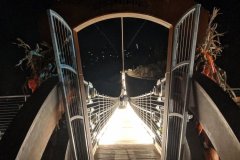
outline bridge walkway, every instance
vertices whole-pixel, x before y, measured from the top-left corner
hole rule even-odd
[[[125,144],[120,144],[116,145],[101,145],[98,149],[94,157],[95,159],[96,160],[138,160],[158,160],[161,158],[159,153],[157,151],[153,145],[145,144],[135,144],[131,145]]]
[[[102,136],[99,142],[99,146],[95,154],[95,160],[106,160],[104,159],[113,160],[127,160],[132,159],[136,160],[140,159],[149,160],[160,159],[160,155],[153,144],[153,139],[144,127],[144,125],[140,118],[138,117],[129,104],[124,108],[117,108],[115,112],[107,124]]]

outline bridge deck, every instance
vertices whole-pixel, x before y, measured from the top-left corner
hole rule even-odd
[[[100,145],[97,150],[95,154],[95,160],[127,160],[132,159],[136,160],[140,159],[145,160],[151,160],[160,159],[160,155],[153,145],[153,139],[148,133],[143,126],[141,121],[130,106],[129,103],[126,108],[122,109],[118,108],[115,112],[112,117],[108,122],[106,130],[101,138],[99,143]]]
[[[107,124],[107,127],[103,135],[100,139],[99,143],[100,145],[119,144],[153,144],[153,140],[152,138],[146,130],[143,125],[143,123],[139,117],[136,114],[128,103],[127,107],[122,109],[121,108],[117,108]]]
[[[143,145],[138,144],[130,145],[122,145],[118,144],[120,145],[103,145],[99,147],[95,154],[95,155],[94,159],[97,160],[137,160],[158,160],[160,159],[160,155],[155,148],[154,145]]]

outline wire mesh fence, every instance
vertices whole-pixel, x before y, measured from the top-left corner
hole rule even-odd
[[[147,126],[151,131],[153,133],[155,142],[160,146],[162,146],[162,135],[163,123],[164,103],[159,95],[153,92],[151,92],[146,94],[130,98],[130,103],[133,109],[136,113]]]
[[[93,97],[88,105],[88,114],[90,126],[90,130],[92,143],[93,146],[97,145],[97,143],[99,139],[99,135],[101,131],[108,121],[119,104],[119,98],[106,96],[102,95],[98,95],[94,97]]]
[[[13,96],[0,96],[0,140],[11,123],[16,115],[17,115],[19,111],[24,105],[24,104],[29,96],[30,95],[15,95]]]

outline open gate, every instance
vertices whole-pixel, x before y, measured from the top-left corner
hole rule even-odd
[[[162,159],[171,160],[177,160],[182,159],[183,153],[183,148],[185,141],[186,143],[185,135],[187,120],[187,109],[189,101],[190,87],[191,79],[193,71],[194,59],[195,54],[196,50],[196,44],[200,11],[200,5],[196,5],[186,13],[183,16],[176,25],[174,29],[174,33],[173,50],[172,57],[170,61],[170,66],[167,75],[166,98],[168,97],[165,102],[164,128],[163,137],[162,155]]]
[[[179,20],[174,29],[173,53],[169,62],[171,62],[168,67],[169,69],[167,74],[166,87],[166,92],[165,97],[168,97],[165,102],[164,124],[162,152],[162,159],[174,160],[178,160],[182,158],[182,152],[185,141],[185,133],[187,121],[187,109],[189,98],[191,77],[192,77],[197,36],[200,9],[200,5],[197,5],[191,9]],[[62,85],[64,102],[70,140],[73,153],[74,159],[93,159],[92,148],[90,137],[85,98],[83,91],[82,73],[77,69],[80,62],[79,58],[76,57],[73,37],[73,33],[71,29],[61,16],[60,16],[55,12],[50,9],[48,13],[55,57],[60,81]]]
[[[90,139],[89,126],[87,115],[87,111],[85,99],[85,95],[83,95],[83,90],[84,88],[80,85],[84,83],[80,79],[82,75],[79,71],[77,67],[77,62],[81,63],[80,60],[76,58],[74,43],[73,38],[73,34],[72,30],[62,17],[55,12],[49,9],[48,13],[51,33],[53,46],[59,78],[59,80],[61,83],[63,91],[63,97],[65,108],[65,110],[69,135],[72,153],[75,160],[83,160],[92,159],[92,147]]]

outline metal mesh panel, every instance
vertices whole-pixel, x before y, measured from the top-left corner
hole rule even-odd
[[[151,131],[155,136],[154,137],[155,142],[160,146],[162,146],[162,137],[163,117],[163,105],[164,107],[163,101],[161,101],[159,100],[159,96],[154,94],[155,93],[151,92],[150,93],[130,98],[130,102],[131,106],[135,112],[141,119]]]
[[[198,24],[200,9],[200,5],[196,5],[183,16],[180,20],[175,27],[174,32],[174,36],[173,51],[171,65],[169,85],[170,85],[168,93],[169,96],[166,105],[165,105],[167,113],[167,119],[165,127],[166,127],[165,132],[166,136],[164,150],[165,148],[164,154],[165,154],[163,159],[174,160],[180,159],[181,153],[182,140],[184,136],[186,124],[186,108],[188,104],[190,87],[190,82],[193,70],[195,50],[197,37]]]
[[[108,121],[117,107],[119,106],[119,98],[112,97],[101,95],[97,95],[94,97],[92,97],[92,103],[89,103],[88,106],[88,113],[90,124],[90,129],[92,144],[94,146],[96,146],[100,136],[101,131]]]
[[[173,131],[175,132],[169,132],[168,137],[168,144],[167,149],[168,147],[167,154],[167,155],[171,155],[168,158],[169,160],[171,156],[171,160],[175,159],[176,160],[178,159],[179,150],[180,148],[179,143],[181,135],[182,118],[177,117],[173,116],[169,118],[169,127],[168,125],[169,131],[175,130]],[[168,149],[172,147],[173,147],[174,145],[174,149]]]
[[[75,119],[71,121],[73,135],[79,135],[78,137],[74,137],[75,139],[75,146],[78,150],[77,149],[78,153],[77,151],[77,157],[82,157],[80,158],[86,160],[88,159],[88,155],[86,154],[87,150],[85,144],[84,145],[85,139],[85,137],[80,135],[84,135],[85,133],[83,128],[78,126],[82,126],[84,125],[83,120],[79,119]]]
[[[83,105],[80,92],[79,80],[76,62],[76,59],[73,39],[72,30],[64,20],[58,14],[51,10],[48,11],[50,26],[52,37],[53,45],[58,72],[60,83],[61,81],[64,96],[64,100],[65,110],[70,138],[75,159],[87,159],[88,153],[87,141],[85,127],[85,121],[83,113]]]
[[[0,99],[0,140],[7,129],[8,127],[11,123],[19,111],[23,106],[23,105],[26,101],[29,96],[30,95],[17,95],[15,96],[1,96]]]
[[[66,101],[69,111],[69,116],[71,117],[79,115],[81,116],[83,115],[82,110],[78,105],[81,104],[80,99],[81,101],[79,94],[78,79],[77,74],[76,74],[71,71],[67,69],[63,68],[62,71],[62,75],[64,79],[63,83],[64,89],[65,87]]]

